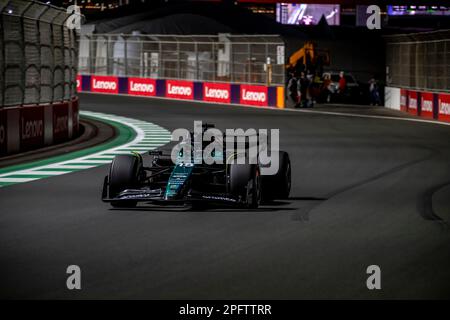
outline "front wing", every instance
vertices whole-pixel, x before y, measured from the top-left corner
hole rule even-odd
[[[111,198],[108,194],[108,178],[105,176],[102,193],[102,202],[110,202],[133,201],[150,203],[158,205],[182,205],[201,202],[220,205],[233,206],[241,206],[245,204],[243,200],[239,197],[229,194],[205,193],[191,190],[183,197],[175,199],[166,199],[164,190],[160,188],[156,189],[151,189],[147,187],[136,189],[127,189],[121,192],[115,197]]]

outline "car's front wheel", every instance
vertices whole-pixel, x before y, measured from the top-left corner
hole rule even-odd
[[[109,179],[109,197],[113,198],[118,196],[123,190],[132,188],[136,188],[138,184],[138,179],[139,175],[142,165],[138,157],[131,155],[117,155],[113,160],[110,167]],[[135,207],[138,202],[131,200],[122,200],[120,201],[112,201],[111,204],[114,207]]]

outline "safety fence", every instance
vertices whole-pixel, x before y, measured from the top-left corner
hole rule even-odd
[[[421,91],[440,92],[450,92],[450,30],[440,30],[438,31],[386,36],[386,55],[387,77],[387,85],[389,86]]]
[[[446,93],[440,93],[425,91],[410,90],[393,87],[385,87],[385,106],[391,109],[403,111],[411,115],[418,116],[423,118],[432,119],[448,122],[450,122],[450,94]]]
[[[171,79],[161,79],[130,77],[102,76],[95,75],[79,75],[77,79],[77,90],[80,92],[89,92],[111,94],[123,94],[147,97],[155,97],[199,101],[203,101],[211,103],[232,104],[248,105],[252,106],[284,108],[284,86],[273,86],[240,84],[194,81]]]
[[[26,0],[0,0],[0,155],[8,154],[33,149],[67,140],[78,134],[78,102],[76,92],[76,80],[78,56],[77,30],[67,27],[66,21],[71,17],[65,10],[38,2]]]
[[[79,74],[164,79],[219,82],[242,84],[271,85],[285,85],[285,44],[279,36],[269,35],[240,35],[220,34],[216,36],[194,35],[185,36],[179,35],[151,35],[133,34],[129,35],[103,34],[81,34],[80,41]]]
[[[406,112],[411,115],[448,122],[450,122],[450,30],[440,30],[438,31],[386,36],[386,48],[387,86],[385,90],[385,107]]]

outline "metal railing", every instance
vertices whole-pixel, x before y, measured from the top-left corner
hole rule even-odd
[[[242,36],[223,34],[216,36],[209,36],[149,35],[86,34],[80,36],[79,59],[79,70],[80,74],[108,75],[134,77],[147,77],[163,79],[183,79],[187,80],[242,83],[284,85],[285,74],[284,65],[285,61],[284,50],[285,44],[279,36]]]
[[[431,32],[386,36],[386,51],[387,81],[388,85],[409,89],[428,91],[446,92],[450,92],[450,30],[442,30]]]
[[[65,22],[70,17],[65,11],[56,7],[33,1],[25,0],[0,0],[0,106],[7,106],[46,103],[68,100],[76,94],[76,79],[78,58],[76,34],[76,30],[68,29]]]

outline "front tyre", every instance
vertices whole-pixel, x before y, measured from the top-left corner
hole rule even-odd
[[[134,188],[138,187],[138,178],[142,167],[142,163],[140,161],[138,157],[131,155],[117,155],[113,160],[110,167],[109,179],[109,197],[113,198],[118,196],[120,192],[127,189]],[[138,201],[129,200],[121,201],[112,201],[111,204],[114,207],[122,208],[127,207],[135,207]]]

